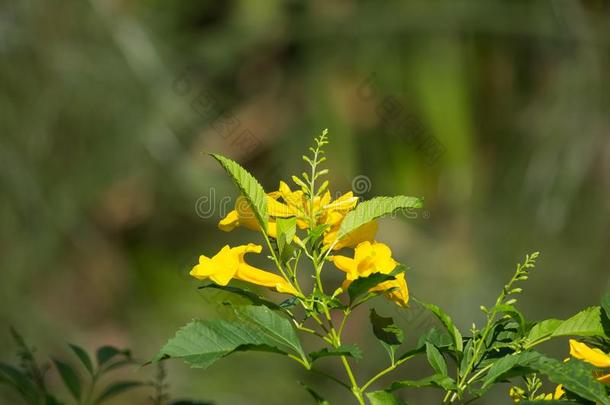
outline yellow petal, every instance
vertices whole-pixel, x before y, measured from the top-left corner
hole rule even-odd
[[[201,280],[209,278],[218,285],[227,285],[236,273],[239,262],[238,258],[233,253],[231,248],[226,244],[213,258],[208,258],[205,256],[201,256],[198,265],[194,266],[190,273],[192,276]]]
[[[405,278],[404,273],[401,273],[395,276],[395,280],[390,280],[379,284],[369,291],[381,291],[392,290],[385,293],[386,297],[397,304],[402,307],[408,307],[409,295],[408,289]]]
[[[256,268],[245,263],[241,263],[234,278],[257,285],[272,288],[281,293],[285,293],[295,295],[297,295],[297,291],[283,278],[275,274]]]
[[[218,226],[220,230],[227,232],[231,231],[236,228],[239,224],[239,218],[238,214],[236,210],[232,210],[219,222]]]
[[[345,236],[338,242],[336,244],[333,250],[338,250],[345,247],[352,247],[356,246],[362,242],[374,240],[376,234],[378,229],[377,221],[371,221],[357,228]]]
[[[584,361],[596,367],[603,368],[610,368],[610,356],[606,354],[600,350],[596,348],[591,348],[585,344],[577,341],[571,338],[569,342],[570,346],[570,355],[576,358]]]
[[[267,196],[267,207],[269,216],[276,217],[290,217],[295,215],[294,211],[288,206],[284,204],[269,196]]]
[[[565,390],[564,390],[562,385],[560,384],[561,385],[557,385],[553,397],[553,399],[561,399],[565,394]]]
[[[348,273],[348,278],[353,280],[353,279],[357,278],[357,264],[355,260],[351,258],[344,256],[337,255],[332,257],[333,264],[340,270],[344,271],[344,272]]]

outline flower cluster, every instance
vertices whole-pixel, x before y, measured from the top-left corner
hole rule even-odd
[[[316,189],[316,180],[328,173],[328,170],[318,170],[319,164],[325,160],[323,146],[327,144],[325,132],[316,140],[316,148],[310,148],[312,155],[302,157],[311,167],[311,173],[303,173],[301,177],[291,176],[297,188],[293,189],[285,182],[281,180],[276,191],[266,193],[261,197],[265,210],[265,219],[261,220],[247,195],[241,195],[236,200],[235,207],[218,224],[220,230],[229,232],[239,227],[261,232],[281,275],[253,267],[245,262],[244,255],[248,252],[261,253],[262,246],[251,244],[234,247],[225,246],[213,257],[201,256],[199,262],[189,274],[201,280],[208,279],[224,287],[233,279],[244,281],[257,285],[271,288],[278,292],[293,295],[302,299],[306,298],[301,289],[296,274],[296,270],[280,259],[279,239],[286,236],[279,228],[280,221],[291,221],[290,240],[284,242],[294,247],[293,251],[301,251],[293,255],[293,260],[302,253],[312,259],[318,281],[317,287],[323,294],[323,285],[318,278],[325,261],[331,262],[341,271],[345,272],[346,278],[339,293],[347,290],[353,281],[377,273],[387,275],[388,279],[370,288],[369,293],[382,294],[404,308],[408,303],[409,296],[404,273],[393,274],[398,267],[388,246],[375,240],[378,224],[374,216],[346,232],[342,232],[342,225],[347,215],[354,212],[359,205],[359,200],[351,191],[333,198],[329,189],[329,182],[325,181]],[[330,254],[342,249],[353,249],[352,257]]]
[[[388,246],[374,240],[379,226],[376,220],[369,221],[341,238],[337,236],[344,217],[357,206],[359,198],[348,192],[333,200],[328,190],[322,195],[309,199],[304,190],[292,190],[287,183],[281,181],[277,190],[266,195],[269,218],[267,225],[267,236],[277,240],[277,218],[295,218],[297,227],[304,231],[313,231],[322,225],[323,229],[322,250],[326,252],[349,248],[354,248],[353,258],[342,256],[328,256],[337,268],[347,274],[342,289],[346,291],[351,282],[360,277],[367,277],[374,273],[391,274],[397,265]],[[261,246],[250,244],[232,248],[226,246],[212,258],[201,256],[199,262],[189,274],[201,280],[210,278],[214,283],[225,286],[233,278],[261,286],[273,288],[278,292],[295,295],[299,294],[290,281],[278,275],[248,265],[244,260],[244,253],[249,252],[261,253]],[[240,227],[258,231],[262,229],[245,198],[241,195],[236,201],[234,210],[230,211],[218,224],[219,229],[228,232]],[[404,273],[398,273],[394,280],[383,282],[371,289],[371,292],[383,292],[391,300],[402,306],[407,306],[409,295]],[[300,238],[295,235],[293,242],[302,248],[306,248]]]

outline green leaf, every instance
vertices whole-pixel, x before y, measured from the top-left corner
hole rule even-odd
[[[277,230],[277,243],[280,256],[285,262],[287,253],[291,250],[287,248],[289,247],[296,233],[296,217],[292,217],[288,218],[276,218]]]
[[[255,328],[268,340],[274,342],[274,345],[283,350],[287,351],[291,350],[302,357],[306,356],[304,352],[299,339],[289,319],[281,315],[277,312],[263,306],[243,306],[235,308],[235,313],[239,320],[253,328]]]
[[[403,380],[392,383],[389,390],[392,391],[403,388],[414,388],[433,387],[442,388],[446,390],[454,389],[456,385],[454,380],[446,375],[437,374],[418,380]]]
[[[77,345],[73,344],[68,344],[68,345],[76,355],[89,373],[90,373],[92,376],[94,372],[93,368],[93,364],[88,354],[84,349]]]
[[[254,293],[235,286],[223,286],[212,283],[203,286],[197,287],[201,290],[212,289],[228,292],[233,295],[237,295],[245,300],[237,302],[233,300],[214,297],[214,302],[228,304],[239,304],[243,305],[247,304],[258,305],[263,305],[271,309],[276,310],[281,309],[281,306],[265,299]]]
[[[372,392],[366,393],[366,395],[371,404],[372,405],[406,405],[406,403],[396,396],[390,392],[386,391],[376,391]]]
[[[439,307],[433,304],[425,303],[420,301],[416,301],[418,302],[432,312],[442,323],[452,338],[456,351],[461,353],[463,350],[463,342],[461,334],[448,314],[447,314]]]
[[[398,345],[402,344],[404,337],[403,331],[396,325],[391,317],[385,317],[378,315],[374,308],[370,310],[370,320],[373,327],[373,331],[376,337],[383,342],[389,345]]]
[[[357,228],[373,220],[383,216],[391,214],[400,209],[417,208],[421,208],[423,200],[419,198],[404,196],[378,197],[361,203],[357,205],[355,209],[347,213],[341,224],[338,234],[338,239],[341,239]]]
[[[193,367],[200,368],[207,368],[217,360],[238,350],[262,350],[286,353],[292,350],[304,358],[303,350],[296,334],[289,320],[264,306],[248,306],[235,309],[236,320],[195,320],[180,329],[173,338],[169,340],[156,357],[155,361],[166,357],[173,358],[181,358]]]
[[[541,355],[536,359],[528,363],[528,366],[537,371],[546,375],[551,382],[558,384],[562,384],[566,390],[574,393],[581,397],[603,405],[610,405],[610,398],[606,393],[604,386],[594,378],[592,367],[580,361],[572,359],[566,363],[550,358]]]
[[[557,329],[563,322],[562,320],[554,319],[548,319],[535,324],[529,332],[526,341],[526,346],[531,347],[539,342],[547,339],[552,336]]]
[[[494,307],[500,313],[504,313],[508,315],[515,321],[518,323],[521,331],[525,331],[526,325],[525,319],[523,315],[517,308],[512,305],[501,304]]]
[[[418,339],[417,347],[425,347],[426,341],[432,344],[438,348],[447,348],[453,344],[453,340],[451,336],[447,333],[445,331],[441,331],[434,327],[432,327]]]
[[[125,356],[129,357],[131,353],[127,350],[121,350],[116,348],[112,346],[102,346],[97,350],[96,355],[97,362],[99,367],[103,366],[110,360],[116,356]]]
[[[527,367],[532,362],[536,360],[541,356],[540,353],[531,351],[524,352],[505,356],[494,362],[483,380],[482,389],[486,388],[506,374],[508,372],[516,367]]]
[[[443,356],[437,348],[433,345],[427,342],[426,343],[426,353],[428,361],[431,366],[436,372],[438,374],[446,376],[448,375],[448,371],[447,366],[445,360]]]
[[[342,345],[338,347],[334,348],[335,347],[325,348],[308,354],[313,362],[320,358],[324,357],[333,356],[347,356],[352,357],[356,359],[362,359],[363,355],[362,350],[357,346],[353,344],[348,345]]]
[[[379,273],[374,273],[366,277],[358,278],[351,283],[348,288],[348,293],[350,300],[350,305],[354,303],[357,298],[366,293],[372,288],[383,282],[394,279],[394,277],[390,275]]]
[[[553,332],[552,337],[567,336],[605,336],[601,320],[601,307],[590,307],[578,313],[564,322]]]
[[[267,227],[268,219],[266,194],[263,188],[257,180],[246,170],[236,162],[221,155],[211,153],[211,156],[216,159],[230,176],[248,202],[258,222],[264,231],[267,232]]]
[[[78,375],[74,369],[70,365],[59,360],[54,359],[53,361],[64,383],[70,392],[77,401],[79,401],[81,396],[81,384]]]
[[[8,364],[0,362],[0,383],[4,383],[9,385],[19,392],[24,399],[29,403],[35,404],[39,402],[38,397],[38,389],[31,379],[18,369]]]
[[[100,394],[94,402],[96,404],[100,403],[124,392],[144,385],[143,383],[136,381],[118,381],[120,382],[113,383],[106,387]]]

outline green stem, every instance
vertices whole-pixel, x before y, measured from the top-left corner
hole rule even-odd
[[[368,387],[380,378],[392,371],[405,362],[415,356],[411,355],[406,357],[395,362],[385,369],[381,371],[365,383],[361,388],[362,392],[365,392]]]

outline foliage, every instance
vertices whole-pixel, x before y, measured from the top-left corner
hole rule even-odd
[[[20,360],[20,364],[16,366],[0,361],[0,383],[9,387],[24,403],[34,405],[58,405],[62,404],[95,405],[104,403],[108,400],[136,388],[152,387],[154,392],[149,399],[156,405],[176,404],[180,402],[171,401],[167,391],[168,385],[165,380],[167,375],[162,363],[158,363],[157,373],[153,381],[147,381],[115,379],[108,380],[112,372],[130,366],[137,366],[137,362],[133,359],[129,350],[123,350],[110,346],[103,346],[97,349],[93,356],[80,346],[73,344],[67,345],[73,355],[72,361],[54,358],[50,361],[40,364],[35,357],[34,350],[28,346],[23,338],[15,329],[11,328],[11,334],[17,345],[17,354]],[[68,400],[62,398],[63,393],[49,389],[47,382],[47,374],[54,369],[57,373],[69,396]],[[180,401],[184,403],[205,405],[205,402]],[[103,378],[106,383],[100,383]]]
[[[224,289],[229,297],[220,303],[219,318],[193,321],[178,331],[160,351],[156,359],[181,358],[194,367],[206,368],[216,361],[239,351],[251,350],[271,352],[286,356],[314,373],[314,363],[323,357],[337,358],[345,370],[347,382],[333,375],[324,375],[341,386],[348,389],[359,404],[404,404],[395,391],[405,388],[433,387],[445,391],[443,403],[471,403],[484,395],[491,386],[518,378],[526,382],[526,388],[515,386],[510,391],[514,401],[550,399],[560,402],[610,404],[605,374],[593,365],[610,359],[607,330],[609,298],[604,298],[601,306],[588,308],[566,320],[549,319],[530,323],[516,306],[522,283],[529,278],[539,256],[538,252],[526,255],[491,307],[481,306],[486,322],[479,328],[474,322],[468,334],[459,330],[448,313],[436,305],[417,301],[438,319],[444,330],[431,330],[420,338],[416,347],[397,356],[405,334],[391,317],[380,315],[374,308],[370,312],[371,331],[388,353],[389,365],[364,382],[359,382],[353,370],[354,362],[363,358],[363,353],[355,344],[344,342],[343,336],[351,311],[377,297],[384,297],[404,309],[410,302],[405,273],[406,267],[396,262],[389,247],[376,241],[377,218],[403,210],[411,210],[423,206],[420,198],[404,196],[378,197],[361,203],[351,192],[332,198],[328,181],[319,182],[328,171],[319,169],[325,158],[324,147],[329,141],[325,130],[310,149],[311,155],[302,157],[310,169],[297,176],[292,176],[296,191],[281,181],[278,190],[266,194],[256,179],[237,163],[218,155],[213,155],[234,181],[247,202],[247,209],[238,206],[220,222],[220,229],[231,230],[239,226],[260,232],[276,272],[255,268],[247,263],[243,255],[248,252],[261,253],[262,247],[252,244],[235,247],[225,246],[214,256],[202,256],[191,272],[194,277],[213,282],[204,286]],[[421,380],[400,380],[392,382],[383,389],[372,390],[379,380],[417,356],[425,356],[433,373]],[[533,349],[545,341],[566,336],[579,338],[586,342],[570,351],[575,359],[563,363]],[[248,290],[227,285],[233,278],[289,295],[289,299],[278,305]],[[330,263],[346,274],[342,286],[330,292],[323,274]],[[323,347],[307,353],[297,332],[318,338]],[[554,394],[541,393],[542,377],[559,385]],[[329,404],[318,391],[306,386],[316,403]],[[346,257],[335,253],[342,249],[354,252]],[[301,258],[308,258],[309,267],[304,267]]]

